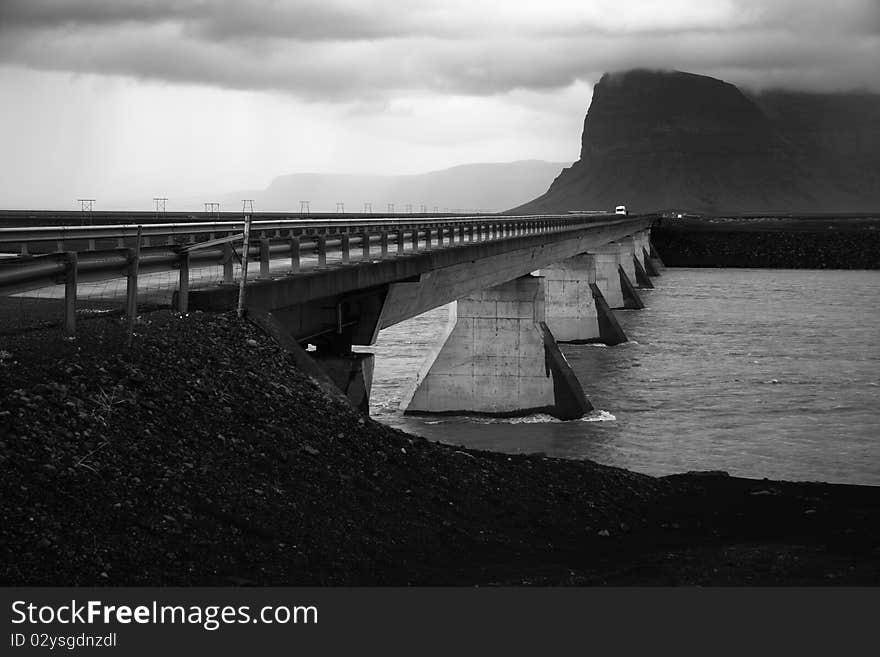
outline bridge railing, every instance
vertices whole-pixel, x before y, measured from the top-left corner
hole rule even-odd
[[[231,284],[244,259],[239,245],[245,221],[226,221],[165,224],[0,228],[0,252],[14,250],[18,254],[0,259],[0,296],[26,293],[48,287],[64,285],[64,328],[70,334],[75,330],[77,289],[80,284],[117,278],[125,281],[125,313],[137,312],[138,278],[156,272],[178,272],[173,296],[177,310],[188,311],[188,291],[193,284]],[[348,222],[321,220],[273,220],[252,222],[247,261],[259,264],[259,277],[272,276],[270,263],[284,258],[283,271],[274,275],[293,274],[330,265],[341,266],[383,258],[410,255],[432,250],[531,235],[573,231],[599,224],[615,224],[635,217],[561,215],[456,217],[407,219],[374,218]],[[193,277],[193,273],[210,270],[217,273]]]

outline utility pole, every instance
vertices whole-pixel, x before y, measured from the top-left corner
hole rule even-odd
[[[301,206],[300,211],[301,214],[310,215],[310,204],[309,200],[301,200],[300,202]]]
[[[81,209],[81,221],[82,225],[85,225],[87,220],[88,225],[92,225],[93,221],[93,206],[95,202],[95,199],[86,199],[82,198],[76,200],[80,203]]]
[[[412,204],[406,204],[406,212],[410,214],[412,213]]]
[[[388,208],[388,213],[390,214],[394,214],[394,203],[389,203],[387,204]]]
[[[244,313],[245,291],[247,279],[248,269],[249,236],[253,211],[253,199],[243,199],[244,224],[242,260],[242,269],[240,281],[237,311],[238,317],[242,317]]]
[[[166,207],[167,197],[153,197],[155,204],[155,218],[158,222],[160,215],[164,219],[166,212]]]
[[[364,213],[367,214],[372,214],[372,204],[368,202],[367,202],[365,203],[364,204]]]
[[[220,202],[205,202],[204,205],[206,217],[213,217],[219,221],[220,207]]]
[[[344,202],[336,202],[336,212],[339,213],[344,213]]]

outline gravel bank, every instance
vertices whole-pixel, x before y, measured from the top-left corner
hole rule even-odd
[[[122,318],[102,317],[81,323],[76,340],[65,340],[56,328],[0,336],[0,585],[214,585],[481,584],[880,583],[880,488],[758,481],[707,473],[655,478],[590,462],[483,452],[429,442],[364,418],[325,392],[258,328],[231,315],[155,311],[144,315],[129,350]]]

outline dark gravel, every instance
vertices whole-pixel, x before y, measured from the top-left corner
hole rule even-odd
[[[776,218],[771,217],[733,218],[717,217],[676,220],[665,219],[651,231],[652,242],[666,266],[683,267],[785,268],[796,269],[880,269],[880,217],[838,218],[828,217]]]
[[[123,319],[107,316],[81,323],[76,340],[66,340],[55,327],[0,338],[0,585],[443,584],[744,584],[880,584],[880,488],[759,481],[710,474],[655,478],[589,462],[482,452],[429,442],[366,419],[327,394],[258,328],[233,316],[159,311],[144,315],[128,350]]]

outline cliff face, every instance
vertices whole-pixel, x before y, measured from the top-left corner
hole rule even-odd
[[[602,76],[585,119],[580,160],[562,172],[546,193],[516,211],[565,211],[571,209],[609,209],[624,203],[634,212],[679,208],[702,212],[857,210],[880,206],[880,189],[877,185],[880,163],[875,147],[880,120],[874,111],[880,97],[863,94],[859,96],[771,93],[751,98],[732,85],[713,78],[686,73],[637,70]]]

